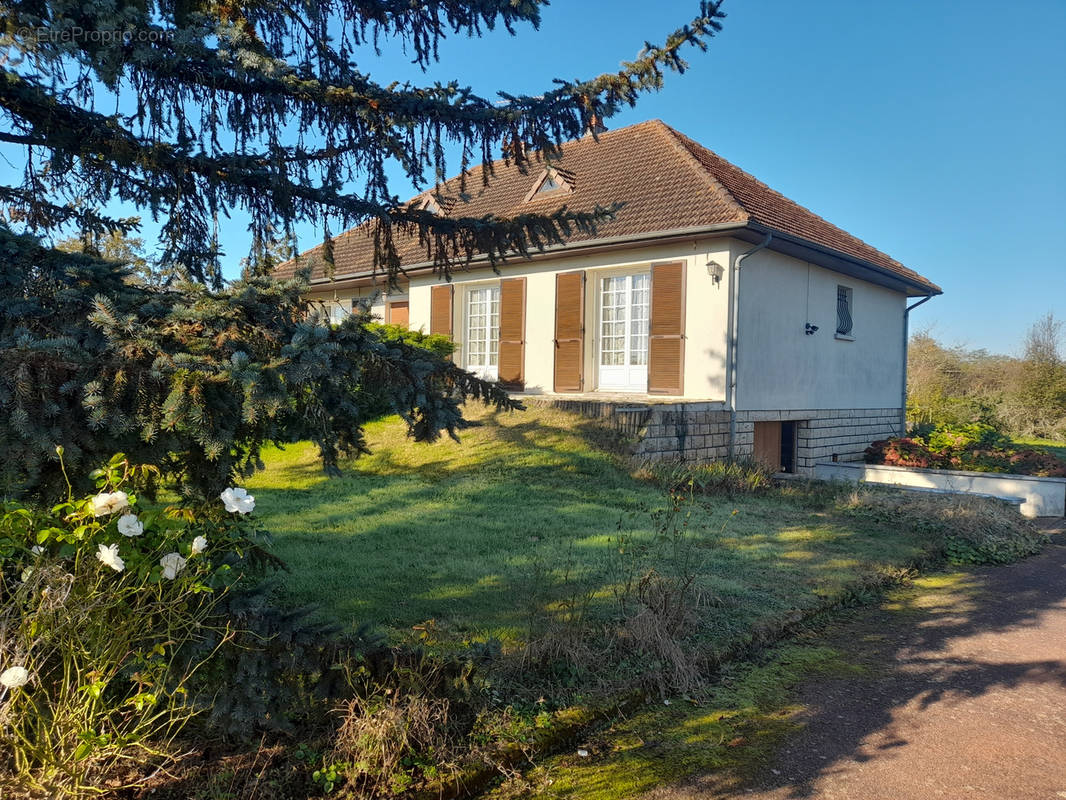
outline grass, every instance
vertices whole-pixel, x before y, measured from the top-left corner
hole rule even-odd
[[[1020,438],[1013,440],[1015,445],[1041,450],[1051,454],[1063,461],[1066,462],[1066,441],[1053,440],[1033,438]]]
[[[844,676],[864,673],[865,667],[850,663],[842,651],[812,641],[787,642],[770,648],[754,661],[740,663],[725,671],[712,693],[699,705],[684,702],[648,704],[629,717],[619,718],[602,729],[591,733],[578,747],[548,759],[489,793],[486,800],[514,800],[518,798],[604,800],[643,797],[650,791],[702,773],[712,773],[714,795],[736,788],[762,768],[784,738],[799,728],[799,718],[804,709],[794,698],[796,688],[804,681],[823,676]],[[701,786],[701,793],[711,797],[710,786]]]
[[[521,797],[539,800],[623,800],[648,797],[675,798],[741,796],[764,776],[779,749],[801,728],[810,709],[801,686],[823,687],[850,680],[870,681],[893,670],[891,631],[926,624],[939,613],[964,614],[973,602],[973,585],[967,572],[949,572],[923,576],[888,592],[880,604],[847,615],[837,612],[801,630],[793,638],[766,649],[748,661],[726,665],[704,703],[647,704],[629,716],[616,718],[560,753],[542,760],[522,775],[511,778],[486,795],[486,800],[516,800]]]
[[[473,407],[469,413],[476,426],[464,432],[461,443],[414,444],[396,418],[373,423],[366,432],[374,454],[345,463],[345,476],[331,479],[321,474],[312,445],[301,444],[265,454],[266,469],[248,482],[265,525],[276,537],[276,551],[290,566],[281,590],[285,603],[319,605],[321,612],[350,625],[369,622],[383,627],[395,638],[459,641],[498,637],[506,645],[524,642],[535,607],[556,607],[579,594],[586,598],[592,615],[610,615],[612,589],[618,579],[620,535],[632,545],[650,545],[670,504],[661,487],[634,478],[626,465],[603,444],[601,428],[566,413],[542,408],[502,415]],[[697,588],[703,603],[703,629],[715,650],[725,653],[764,627],[809,608],[881,570],[906,564],[924,554],[925,535],[893,525],[891,519],[871,520],[806,506],[801,500],[772,493],[735,499],[704,498],[686,508],[684,522],[696,558]],[[674,554],[664,548],[649,550],[648,565],[666,571]]]

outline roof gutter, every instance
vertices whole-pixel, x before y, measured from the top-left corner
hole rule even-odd
[[[757,222],[749,222],[746,227],[753,231],[764,234],[772,233],[775,240],[779,242],[786,242],[805,249],[826,255],[831,258],[847,262],[884,277],[897,284],[901,283],[920,291],[916,296],[934,296],[944,293],[934,285],[917,281],[866,260],[842,252],[801,237],[774,229]]]
[[[554,245],[530,253],[528,258],[514,255],[505,260],[497,260],[496,265],[513,261],[533,261],[556,256],[561,253],[572,254],[588,254],[634,244],[666,244],[701,236],[718,236],[728,233],[748,231],[764,237],[770,234],[775,241],[820,254],[832,259],[854,265],[861,270],[881,277],[899,291],[901,286],[916,290],[916,296],[929,296],[943,293],[937,287],[911,279],[883,267],[802,238],[773,229],[755,221],[722,223],[631,235],[600,238],[583,242]],[[311,282],[312,288],[327,285],[337,288],[359,285],[372,285],[384,278],[380,272],[365,271],[338,276],[314,278]],[[431,273],[435,267],[433,261],[422,261],[403,269],[403,276]],[[477,255],[469,262],[470,266],[492,264],[486,255]]]
[[[733,262],[731,275],[727,319],[727,326],[729,331],[727,369],[727,399],[730,418],[729,427],[729,458],[734,459],[736,454],[737,400],[737,386],[739,311],[739,283],[741,266],[747,258],[768,247],[773,239],[774,233],[767,230],[764,238],[759,244],[738,256]]]
[[[743,230],[749,227],[747,222],[730,222],[701,226],[695,226],[665,231],[602,238],[582,242],[558,244],[535,250],[526,257],[515,254],[496,261],[497,266],[503,263],[534,261],[564,253],[568,255],[579,253],[583,254],[639,243],[655,244],[689,240],[695,236],[715,236],[730,232]],[[312,288],[323,285],[334,285],[340,283],[381,279],[383,275],[379,272],[365,271],[338,276],[313,278],[311,282]],[[407,276],[431,272],[435,266],[433,261],[423,261],[404,268],[402,273]],[[492,263],[485,254],[477,254],[470,260],[469,265],[487,265]]]
[[[906,436],[906,428],[908,373],[909,323],[909,315],[911,311],[936,296],[931,294],[905,308],[903,316],[902,364],[900,420],[899,436]]]

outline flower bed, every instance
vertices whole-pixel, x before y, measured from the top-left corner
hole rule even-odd
[[[979,472],[1005,473],[1043,477],[1066,477],[1066,462],[1049,453],[1034,449],[1017,449],[1000,445],[987,447],[975,442],[956,446],[948,445],[936,448],[918,438],[895,437],[888,439],[876,441],[865,451],[865,463],[933,469],[949,469]]]

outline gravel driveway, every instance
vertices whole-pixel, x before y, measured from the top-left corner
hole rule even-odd
[[[714,775],[653,793],[656,798],[743,798],[747,800],[792,800],[803,797],[824,800],[970,800],[1061,800],[1066,797],[1066,536],[1059,534],[1043,554],[1008,567],[973,569],[963,581],[928,584],[905,600],[862,612],[830,634],[832,645],[851,653],[855,661],[869,667],[863,676],[820,679],[804,687],[801,700],[808,708],[803,729],[786,743],[775,762],[752,787],[722,793],[714,788]]]

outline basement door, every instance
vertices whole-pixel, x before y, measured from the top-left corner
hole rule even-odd
[[[648,384],[648,343],[649,329],[650,271],[627,275],[603,277],[600,287],[599,317],[598,390],[607,391],[646,393]]]

